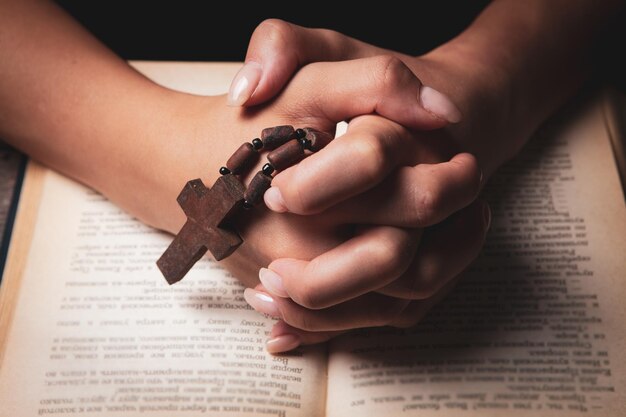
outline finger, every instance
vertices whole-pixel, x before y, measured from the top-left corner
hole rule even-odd
[[[324,309],[314,310],[304,307],[288,298],[282,298],[260,291],[247,288],[244,292],[244,296],[247,302],[257,311],[282,320],[291,326],[305,331],[316,332],[341,331],[356,328],[387,325],[397,318],[404,308],[409,304],[410,300],[400,299],[383,295],[375,292],[371,292],[347,301]]]
[[[348,330],[328,331],[310,331],[299,329],[290,325],[280,319],[272,328],[270,333],[270,337],[266,343],[267,350],[271,353],[278,353],[292,350],[302,345],[307,345],[321,343],[329,340],[346,332]],[[444,299],[452,289],[456,286],[462,275],[458,276],[450,280],[434,295],[428,299],[411,301],[395,318],[390,319],[388,324],[395,327],[407,328],[416,325],[427,314],[430,309]]]
[[[324,342],[346,332],[344,331],[332,331],[314,332],[298,329],[289,325],[280,319],[271,329],[270,336],[266,343],[266,349],[271,353],[279,353],[292,350],[299,346],[315,344]]]
[[[296,71],[308,63],[320,61],[339,61],[388,53],[386,50],[369,45],[334,31],[323,29],[310,29],[277,19],[269,19],[262,22],[255,30],[250,40],[244,66],[233,81],[229,96],[229,104],[251,106],[268,100],[278,93]]]
[[[326,213],[340,222],[350,223],[383,224],[409,228],[426,227],[440,222],[452,214],[472,203],[478,196],[482,183],[482,173],[474,156],[467,153],[455,155],[450,161],[434,164],[420,164],[414,167],[401,167],[371,190],[353,197],[329,209]],[[315,189],[314,196],[320,192]],[[290,193],[289,187],[284,188]]]
[[[452,213],[467,205],[476,198],[482,184],[482,173],[475,158],[471,154],[463,153],[444,163],[415,165],[416,161],[422,162],[434,159],[432,152],[403,127],[380,117],[361,116],[350,123],[347,133],[330,142],[325,148],[275,176],[271,187],[264,196],[267,207],[274,211],[281,212],[289,211],[298,214],[311,214],[320,212],[333,206],[332,213],[346,223],[370,223],[394,225],[405,227],[422,227],[439,222]],[[389,175],[394,168],[405,165],[411,166],[397,169],[393,175]]]
[[[335,305],[386,285],[401,275],[411,263],[415,253],[421,231],[412,231],[391,227],[378,226],[365,229],[353,238],[309,261],[286,258],[274,260],[267,268],[260,271],[260,279],[268,292],[279,297],[292,299],[296,303],[309,309],[320,309]]]
[[[362,116],[352,121],[346,134],[332,141],[322,150],[313,154],[296,165],[276,175],[272,182],[272,186],[265,196],[266,206],[277,212],[288,211],[298,214],[310,214],[319,212],[352,196],[359,194],[380,182],[398,165],[412,164],[418,151],[418,143],[404,127],[380,117]]]
[[[296,112],[313,117],[317,115],[335,123],[360,115],[375,113],[409,128],[425,130],[435,129],[461,120],[461,113],[451,99],[430,87],[424,86],[411,70],[397,57],[389,55],[340,62],[336,63],[318,62],[307,65],[297,72],[283,93],[276,99],[277,110],[282,106],[285,116],[292,116]]]
[[[417,253],[411,265],[401,277],[377,291],[388,296],[410,299],[421,299],[430,298],[435,294],[453,278],[465,270],[478,255],[483,245],[491,220],[491,214],[488,203],[481,201],[477,201],[465,209],[455,214],[443,223],[425,231]]]

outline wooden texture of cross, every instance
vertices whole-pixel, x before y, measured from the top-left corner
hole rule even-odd
[[[243,203],[244,199],[245,187],[234,175],[228,174],[218,178],[212,188],[207,188],[200,179],[190,180],[185,186],[179,195],[177,200],[187,217],[187,221],[170,245],[157,262],[159,268],[170,285],[175,283],[182,279],[195,263],[209,250],[217,261],[226,258],[243,242],[237,232],[228,228],[228,222]]]
[[[333,135],[307,127],[296,129],[290,125],[281,125],[263,129],[259,138],[242,144],[219,170],[221,175],[210,190],[198,179],[189,181],[180,193],[177,200],[187,216],[187,221],[173,241],[156,263],[170,285],[180,281],[196,262],[209,250],[217,261],[228,257],[242,242],[242,238],[233,230],[229,228],[229,223],[242,206],[249,209],[260,203],[271,185],[273,172],[283,170],[297,163],[309,154],[318,151],[324,147],[333,139]],[[267,162],[254,176],[246,189],[237,176],[244,176],[257,161],[261,150],[268,150]]]

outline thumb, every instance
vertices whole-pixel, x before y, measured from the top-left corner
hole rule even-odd
[[[337,61],[390,53],[385,50],[372,46],[331,30],[306,28],[277,19],[267,19],[255,29],[250,41],[244,65],[232,81],[228,97],[228,104],[232,106],[252,106],[266,101],[277,95],[297,70],[308,63],[320,61]]]
[[[296,73],[287,88],[274,103],[293,115],[293,103],[298,103],[301,110],[308,112],[308,116],[320,116],[328,121],[335,123],[361,115],[377,114],[411,129],[428,130],[440,128],[450,123],[459,123],[462,118],[461,112],[451,98],[429,86],[424,86],[419,78],[396,56],[387,55],[368,58],[354,59],[335,63],[319,62],[306,65]]]

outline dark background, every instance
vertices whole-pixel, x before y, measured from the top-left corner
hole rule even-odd
[[[334,1],[331,8],[319,2],[292,2],[279,5],[268,1],[258,2],[225,0],[220,2],[221,12],[215,12],[214,1],[183,1],[157,2],[137,1],[59,0],[58,3],[124,59],[202,61],[240,61],[244,59],[248,41],[255,27],[264,19],[274,17],[309,27],[322,27],[336,30],[372,44],[415,55],[424,53],[461,32],[490,1],[484,0],[440,0],[422,1],[418,2],[419,14],[414,14],[403,9],[404,2],[383,1],[377,9]],[[623,15],[617,18],[620,22],[618,29],[601,44],[594,55],[596,67],[594,80],[613,84],[626,93],[626,67],[618,58],[625,53],[626,21]]]
[[[224,12],[216,12],[212,6],[215,2],[187,1],[166,2],[110,1],[59,0],[59,4],[80,21],[101,40],[126,59],[229,61],[243,61],[249,39],[255,27],[266,18],[279,18],[305,26],[330,28],[376,45],[413,54],[422,53],[462,31],[489,1],[483,0],[419,2],[420,15],[403,12],[401,4],[393,5],[383,3],[379,9],[369,9],[363,6],[346,6],[337,1],[329,8],[316,2],[292,2],[285,5],[278,5],[267,1],[259,2],[225,0],[219,3]]]

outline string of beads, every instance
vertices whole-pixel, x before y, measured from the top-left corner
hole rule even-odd
[[[266,150],[270,151],[266,158],[268,162],[263,165],[262,169],[255,174],[244,194],[244,208],[250,209],[261,201],[266,190],[271,186],[271,182],[275,174],[294,165],[310,154],[319,150],[326,146],[333,138],[330,134],[307,127],[295,129],[292,125],[282,125],[263,129],[260,137],[244,143],[230,156],[225,165],[218,170],[221,175],[227,175],[232,174],[239,177],[246,175],[251,167],[256,164],[261,151]]]

